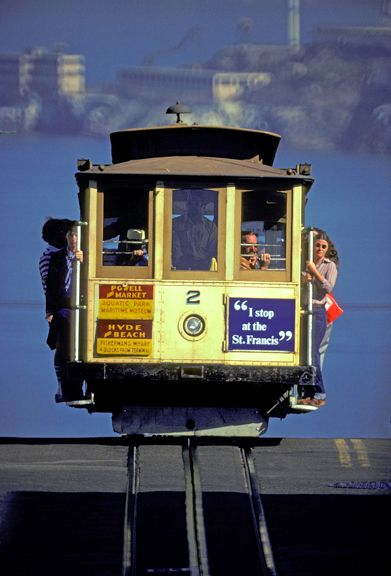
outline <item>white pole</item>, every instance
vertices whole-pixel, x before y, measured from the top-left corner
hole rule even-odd
[[[74,286],[75,293],[74,298],[74,340],[73,361],[78,362],[79,360],[79,353],[80,331],[80,305],[81,299],[80,286],[81,264],[79,260],[76,260],[75,264],[74,275],[75,273]],[[78,221],[75,223],[77,232],[77,251],[80,251],[81,247],[81,230],[83,225],[87,225],[87,223],[85,222]]]
[[[308,295],[308,299],[307,310],[308,314],[307,335],[307,361],[308,365],[312,365],[312,343],[313,321],[313,314],[312,316],[313,308],[312,300],[313,298],[313,286],[311,280],[307,285]],[[307,259],[313,261],[313,246],[314,232],[310,229],[308,236],[308,252]]]

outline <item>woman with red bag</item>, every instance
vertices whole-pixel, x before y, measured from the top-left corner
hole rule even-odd
[[[305,285],[312,281],[313,289],[312,309],[313,311],[313,328],[312,332],[313,338],[312,344],[313,356],[312,363],[317,369],[315,385],[314,389],[305,397],[298,400],[298,404],[310,405],[316,407],[322,407],[326,402],[326,396],[321,369],[322,364],[325,351],[328,345],[329,333],[327,336],[327,320],[326,307],[328,304],[328,298],[334,288],[338,272],[338,255],[333,244],[327,234],[323,230],[316,229],[311,233],[314,233],[314,249],[313,260],[306,260],[306,269],[303,273],[303,284]],[[323,355],[321,362],[321,348]]]
[[[331,292],[326,295],[326,318],[327,324],[326,331],[320,346],[320,368],[323,369],[324,358],[329,344],[332,329],[334,321],[343,313],[343,311],[336,301],[332,293]],[[336,248],[329,237],[329,248],[325,256],[335,263],[335,264],[339,272],[339,257]],[[318,234],[326,234],[323,230],[317,229],[313,230]]]

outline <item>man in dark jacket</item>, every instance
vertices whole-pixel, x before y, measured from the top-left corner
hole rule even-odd
[[[56,402],[64,402],[83,398],[82,386],[83,382],[78,380],[70,380],[67,375],[67,363],[70,358],[70,333],[71,311],[71,301],[73,285],[74,269],[76,261],[83,262],[83,252],[77,249],[77,230],[71,222],[66,233],[67,246],[54,253],[51,258],[46,281],[46,318],[50,325],[47,343],[51,349],[55,349],[54,364],[59,386],[59,390],[55,397]]]
[[[50,261],[53,254],[67,245],[66,234],[69,229],[73,224],[73,220],[65,219],[48,218],[44,224],[42,230],[42,238],[47,244],[46,248],[39,260],[39,270],[44,292],[46,295],[46,279],[48,272]]]

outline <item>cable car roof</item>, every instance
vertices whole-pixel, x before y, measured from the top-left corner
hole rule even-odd
[[[272,166],[281,137],[277,134],[258,130],[219,126],[188,125],[181,123],[175,125],[146,128],[129,129],[111,133],[112,160],[114,164],[145,158],[175,156],[196,156],[226,158],[241,160],[248,160],[258,155],[265,165]]]
[[[98,174],[102,177],[116,175],[149,176],[166,178],[171,176],[180,177],[188,176],[197,177],[252,178],[290,178],[294,177],[312,182],[310,175],[296,174],[292,169],[280,169],[265,165],[258,157],[247,160],[193,156],[170,156],[168,157],[155,157],[129,161],[121,163],[106,165],[94,165],[87,170],[83,170],[77,175],[82,178],[82,174]]]

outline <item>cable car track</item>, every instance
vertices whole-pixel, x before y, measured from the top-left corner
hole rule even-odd
[[[185,476],[186,498],[186,514],[187,534],[189,549],[189,558],[190,574],[209,576],[209,568],[204,517],[203,513],[202,490],[199,463],[196,444],[192,441],[188,440],[187,444],[182,447],[182,454]]]
[[[273,554],[268,531],[263,507],[258,486],[258,479],[255,464],[255,460],[251,448],[247,447],[242,447],[240,449],[250,503],[258,547],[258,551],[262,569],[262,574],[273,576],[276,575]]]
[[[122,576],[140,576],[146,574],[185,574],[189,576],[213,576],[210,566],[208,551],[208,526],[205,519],[201,468],[202,466],[197,439],[178,440],[181,450],[184,478],[184,493],[188,562],[188,566],[177,566],[175,546],[173,545],[171,566],[162,567],[141,566],[138,550],[144,545],[139,539],[139,525],[142,520],[139,503],[142,468],[140,457],[140,444],[136,442],[130,444],[128,458],[128,478],[124,522]],[[237,450],[243,473],[243,484],[250,510],[257,558],[259,563],[259,573],[263,576],[275,576],[276,572],[271,544],[259,489],[254,456],[251,447],[234,445]],[[163,528],[165,519],[159,519]],[[154,445],[148,442],[149,447]]]

